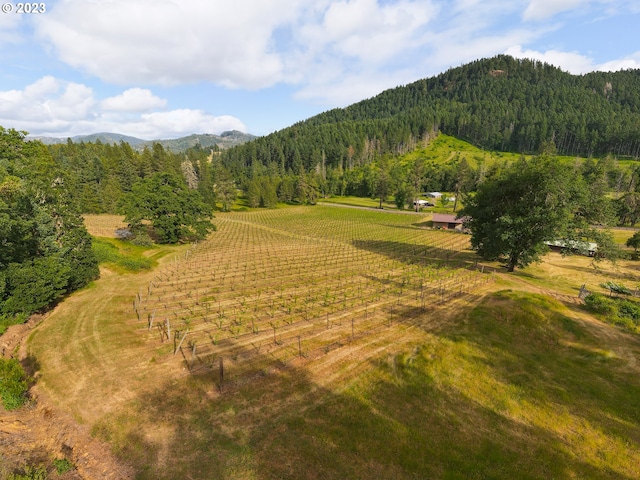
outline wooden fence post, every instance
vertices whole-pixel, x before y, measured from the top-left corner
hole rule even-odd
[[[221,393],[223,391],[224,379],[224,365],[223,358],[222,355],[219,359],[219,387]]]

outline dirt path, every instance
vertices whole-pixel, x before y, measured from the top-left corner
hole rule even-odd
[[[44,320],[45,316],[46,315],[34,314],[24,323],[10,326],[0,337],[0,357],[7,358],[19,358],[18,349],[24,339],[26,339],[31,331]]]
[[[40,391],[37,385],[31,389],[31,404],[15,411],[6,411],[0,407],[0,477],[4,478],[7,473],[21,469],[26,465],[35,466],[44,465],[51,469],[53,459],[66,459],[75,465],[76,469],[58,478],[87,480],[92,479],[119,480],[134,479],[133,469],[117,461],[110,452],[110,446],[92,437],[87,427],[76,423],[73,418],[53,406]]]

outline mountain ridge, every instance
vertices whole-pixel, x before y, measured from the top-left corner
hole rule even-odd
[[[230,148],[252,140],[259,137],[253,135],[235,130],[223,131],[220,135],[212,134],[193,134],[183,137],[172,139],[145,140],[131,136],[110,132],[102,132],[84,135],[78,135],[71,137],[65,137],[29,136],[28,139],[39,140],[46,145],[61,144],[66,143],[69,139],[74,143],[82,143],[97,142],[115,144],[122,142],[128,143],[134,149],[140,151],[146,147],[150,147],[155,143],[161,144],[164,148],[174,152],[183,151],[194,146],[199,145],[203,148],[213,147],[215,145],[222,149]]]

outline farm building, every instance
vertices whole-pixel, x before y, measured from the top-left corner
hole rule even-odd
[[[597,249],[597,244],[593,242],[579,241],[570,241],[557,240],[553,241],[548,241],[544,243],[553,251],[562,252],[568,249],[575,253],[578,253],[592,257],[596,255]]]
[[[414,207],[422,208],[425,207],[434,206],[434,204],[426,200],[419,199],[413,202]]]
[[[459,218],[453,214],[443,214],[433,213],[433,228],[443,229],[463,231],[463,223],[466,219],[466,217]]]
[[[437,200],[442,198],[446,195],[440,192],[428,192],[423,194],[423,195]],[[456,197],[452,196],[448,197],[447,197],[449,201],[455,201]]]

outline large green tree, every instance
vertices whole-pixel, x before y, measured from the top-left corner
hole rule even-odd
[[[524,267],[539,259],[541,254],[548,251],[545,241],[560,241],[579,250],[590,241],[598,242],[598,251],[610,258],[615,255],[610,236],[606,231],[595,229],[590,225],[607,223],[607,210],[598,206],[606,201],[601,189],[586,182],[579,166],[560,162],[548,156],[541,156],[530,160],[521,159],[478,186],[476,194],[469,197],[461,215],[469,217],[466,223],[472,232],[471,245],[484,259],[505,261],[507,270],[511,272],[517,267]]]
[[[149,222],[159,243],[172,243],[202,239],[215,227],[211,222],[212,214],[212,209],[204,203],[199,192],[188,188],[184,180],[176,174],[170,173],[155,173],[133,185],[132,191],[123,197],[121,203],[121,211],[125,215],[125,219],[134,233],[144,231],[145,221]]]
[[[96,259],[91,249],[91,239],[84,226],[82,219],[76,211],[63,180],[46,148],[39,142],[24,142],[25,132],[0,128],[0,317],[24,316],[41,309],[59,300],[64,294],[82,287],[99,275]]]

